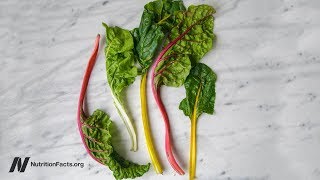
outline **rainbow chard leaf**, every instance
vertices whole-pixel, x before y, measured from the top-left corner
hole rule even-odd
[[[213,14],[215,11],[211,6],[205,5],[193,6],[192,4],[187,11],[179,11],[174,14],[173,18],[175,22],[175,26],[171,31],[163,49],[157,58],[153,66],[154,70],[155,86],[163,85],[177,87],[181,86],[184,82],[191,68],[191,65],[200,61],[204,55],[212,49],[213,41],[215,36],[213,32],[214,21]]]
[[[195,67],[193,67],[184,84],[186,91],[186,98],[182,100],[180,104],[179,109],[183,110],[184,114],[190,118],[191,122],[191,136],[190,151],[189,172],[190,180],[194,179],[195,175],[196,167],[196,140],[197,120],[199,116],[203,113],[213,114],[214,110],[215,96],[216,98],[215,88],[215,84],[217,77],[215,73],[207,66],[199,62]]]
[[[159,161],[158,156],[154,147],[153,142],[151,135],[151,131],[149,125],[148,111],[147,104],[146,86],[147,80],[147,72],[154,58],[161,46],[165,37],[165,35],[169,30],[172,25],[169,17],[176,11],[181,10],[185,10],[182,0],[156,0],[149,3],[145,5],[141,20],[139,27],[134,29],[132,32],[134,38],[135,46],[134,51],[135,53],[141,68],[142,76],[140,86],[141,111],[142,119],[148,152],[149,152],[150,158],[156,173],[161,174],[163,170]]]
[[[182,100],[180,104],[179,109],[183,110],[185,115],[190,117],[190,119],[195,116],[197,119],[202,113],[213,114],[214,110],[215,96],[215,84],[217,77],[215,73],[206,65],[202,63],[198,63],[195,67],[193,67],[184,84],[186,91],[186,98]]]
[[[106,29],[106,44],[105,51],[106,63],[106,67],[108,83],[111,89],[114,103],[127,129],[131,139],[132,145],[131,150],[136,151],[137,149],[137,138],[135,130],[132,121],[127,112],[124,106],[123,96],[122,93],[124,89],[134,82],[135,79],[138,74],[138,70],[135,64],[135,56],[133,51],[134,45],[133,38],[129,31],[118,27],[109,27],[103,23],[103,24]]]
[[[149,170],[150,164],[144,165],[139,165],[130,161],[126,160],[119,155],[114,149],[111,142],[112,138],[111,132],[113,128],[114,124],[106,113],[100,110],[96,110],[91,116],[84,121],[82,125],[82,129],[84,136],[86,140],[86,144],[93,156],[103,164],[109,167],[109,169],[113,172],[113,176],[117,179],[123,179],[140,177]]]
[[[111,142],[112,138],[111,132],[114,128],[112,122],[107,114],[100,110],[96,110],[92,115],[88,117],[84,111],[83,106],[87,88],[91,73],[93,69],[95,63],[99,48],[100,35],[97,35],[93,52],[89,60],[83,80],[78,104],[77,117],[77,121],[80,134],[82,141],[87,152],[93,159],[102,164],[108,166],[111,171],[113,171],[113,174],[116,179],[122,179],[140,177],[149,170],[150,164],[144,165],[139,165],[124,159],[115,151]]]
[[[180,174],[184,174],[183,170],[178,165],[173,155],[172,150],[169,119],[166,111],[160,96],[160,86],[163,85],[174,87],[178,87],[182,85],[187,77],[193,65],[200,61],[203,56],[212,49],[213,43],[215,36],[213,32],[214,22],[213,14],[216,13],[212,6],[204,5],[192,6],[194,5],[188,7],[188,11],[176,11],[173,16],[169,17],[169,21],[174,23],[169,34],[164,46],[152,66],[152,77],[151,81],[152,91],[155,99],[162,114],[166,128],[166,139],[165,147],[168,160],[173,168]]]

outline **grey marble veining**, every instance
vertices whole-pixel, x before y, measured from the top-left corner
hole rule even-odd
[[[206,3],[216,8],[215,32],[217,36],[217,42],[214,49],[202,60],[218,73],[215,116],[203,115],[199,118],[198,130],[198,153],[197,176],[199,180],[320,180],[320,17],[320,0],[232,0],[228,1],[216,0],[185,0],[185,5]],[[49,0],[37,1],[1,0],[0,5],[0,143],[0,167],[1,179],[30,179],[34,180],[53,179],[112,179],[111,172],[91,159],[86,153],[79,136],[76,123],[76,107],[83,73],[92,49],[94,38],[97,33],[104,34],[103,21],[109,24],[131,29],[138,26],[143,7],[147,0],[126,1],[122,0],[102,0],[86,1],[82,0],[60,1]],[[106,84],[103,46],[101,46],[99,56],[93,72],[88,91],[89,111],[99,108],[108,112],[120,131],[115,138],[116,149],[125,157],[139,163],[146,163],[150,161],[147,155],[140,115],[139,92],[139,77],[128,90],[128,104],[138,130],[139,152],[129,152],[129,136],[113,105],[109,89]],[[162,88],[162,95],[170,117],[177,155],[184,169],[188,169],[189,140],[190,122],[177,107],[184,95],[184,88]],[[142,179],[188,179],[187,175],[179,176],[170,168],[164,153],[164,129],[160,113],[157,109],[149,90],[150,118],[157,149],[165,171],[162,175],[156,175],[152,168]],[[85,168],[27,168],[25,173],[8,173],[12,161],[15,156],[25,157],[29,156],[35,161],[84,162]]]

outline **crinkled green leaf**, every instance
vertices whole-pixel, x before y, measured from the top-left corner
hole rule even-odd
[[[177,42],[177,44],[172,47],[169,54],[173,53],[184,54],[189,56],[192,63],[195,63],[200,61],[204,55],[212,49],[215,36],[213,32],[214,24],[214,17],[212,16],[215,12],[214,8],[208,5],[200,5],[196,6],[192,5],[191,4],[186,12],[180,11],[176,12],[174,17],[176,26],[172,29],[169,37],[168,42],[178,37],[183,33],[190,29],[186,35],[182,37],[182,39]]]
[[[178,54],[168,57],[165,61],[161,61],[158,65],[156,69],[155,79],[158,84],[163,84],[167,86],[176,87],[177,87],[181,86],[184,82],[190,71],[191,67],[191,63],[189,57],[182,54]]]
[[[145,11],[150,12],[154,14],[155,19],[154,19],[157,24],[162,26],[166,31],[171,30],[169,29],[173,27],[173,22],[171,16],[177,11],[185,11],[186,9],[184,5],[182,0],[156,0],[145,5]]]
[[[185,115],[191,118],[194,112],[196,112],[196,117],[199,117],[203,113],[213,114],[214,110],[215,96],[216,95],[215,90],[215,84],[217,77],[215,73],[206,65],[201,63],[197,63],[191,70],[184,84],[186,91],[186,98],[182,100],[180,104],[179,109],[183,110]]]
[[[132,33],[134,37],[135,45],[135,51],[138,57],[138,61],[144,73],[147,70],[151,64],[154,57],[162,42],[169,27],[171,26],[168,17],[173,14],[173,12],[180,10],[184,10],[185,8],[183,4],[182,0],[175,0],[177,1],[169,0],[156,0],[149,3],[145,5],[141,20],[139,27],[134,29]]]
[[[136,151],[137,149],[137,138],[136,134],[135,129],[129,116],[124,105],[122,93],[123,89],[133,83],[135,79],[138,74],[138,70],[135,64],[135,55],[133,50],[134,46],[133,37],[129,31],[118,27],[109,27],[105,24],[103,24],[106,29],[106,45],[105,49],[106,65],[107,77],[109,86],[111,87],[113,100],[116,107],[127,129],[131,139],[132,145],[131,150]]]
[[[112,90],[118,98],[120,96],[123,89],[133,83],[135,79],[138,74],[137,68],[135,65],[135,56],[133,52],[134,45],[133,38],[130,31],[117,27],[108,27],[105,23],[106,33],[106,45],[105,50],[106,64],[107,76],[108,82]]]
[[[113,172],[113,176],[118,180],[123,179],[140,177],[149,170],[150,164],[142,165],[137,164],[130,161],[126,160],[117,153],[114,148],[111,141],[112,139],[111,131],[113,131],[114,125],[109,116],[104,112],[100,110],[96,110],[88,119],[83,122],[82,129],[85,136],[86,142],[87,145],[94,157],[98,159],[100,162],[109,167],[109,169]]]
[[[187,11],[176,11],[171,18],[174,22],[174,28],[172,28],[169,34],[169,37],[166,41],[165,46],[173,45],[165,54],[162,58],[164,62],[159,64],[156,70],[156,77],[155,77],[157,84],[164,84],[164,85],[177,87],[182,85],[188,75],[191,68],[195,63],[199,62],[204,55],[211,50],[213,45],[213,41],[215,36],[213,32],[214,24],[214,19],[212,15],[215,11],[212,6],[204,5],[200,5],[196,6],[190,5]],[[173,43],[176,38],[180,39],[175,43]]]

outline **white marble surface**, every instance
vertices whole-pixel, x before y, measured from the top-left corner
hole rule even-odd
[[[186,5],[203,3],[213,5],[216,9],[215,31],[218,37],[216,48],[202,60],[218,73],[216,111],[214,116],[203,115],[199,120],[198,140],[198,158],[197,175],[199,180],[320,180],[320,0],[310,0],[185,0]],[[97,179],[113,179],[110,171],[105,167],[98,164],[87,155],[81,143],[76,124],[76,109],[82,76],[97,33],[105,34],[101,22],[130,29],[137,26],[146,0],[118,0],[94,1],[77,0],[63,1],[45,0],[37,1],[1,0],[0,5],[0,127],[0,171],[1,179],[64,180]],[[138,128],[139,152],[129,152],[129,137],[111,101],[110,90],[106,85],[104,58],[102,48],[92,75],[88,95],[90,113],[98,107],[109,113],[121,131],[115,141],[121,154],[136,162],[143,163],[149,162],[144,140],[140,115],[139,95],[139,79],[128,89],[130,109]],[[187,170],[189,146],[189,121],[178,108],[178,104],[184,96],[184,89],[163,88],[163,98],[169,112],[177,152],[182,165]],[[187,175],[179,176],[170,167],[164,155],[164,132],[162,120],[154,102],[149,94],[152,126],[158,151],[165,170],[163,175],[156,175],[152,168],[142,179],[188,179]],[[28,167],[24,173],[8,173],[14,156],[30,156],[32,161],[65,161],[86,163],[84,168],[36,168]]]

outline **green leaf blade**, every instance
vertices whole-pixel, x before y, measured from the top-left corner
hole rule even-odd
[[[161,61],[158,65],[156,71],[155,77],[155,81],[159,84],[163,84],[167,86],[175,87],[179,87],[183,84],[185,79],[188,75],[191,68],[191,64],[190,60],[188,56],[184,56],[178,55],[177,56],[173,56],[164,61]]]
[[[211,50],[213,46],[213,43],[215,36],[213,32],[214,24],[214,17],[211,15],[215,13],[214,8],[210,6],[206,5],[199,5],[197,6],[191,5],[186,12],[180,11],[175,14],[175,28],[172,29],[168,42],[178,37],[189,28],[192,27],[188,33],[174,46],[172,47],[171,51],[175,51],[176,53],[180,53],[189,55],[191,60],[193,64],[199,62],[205,54]]]
[[[202,59],[204,55],[212,49],[215,36],[213,32],[214,24],[214,19],[212,15],[215,11],[212,6],[204,5],[192,6],[194,5],[188,7],[188,11],[176,11],[171,18],[172,21],[174,21],[174,28],[171,29],[169,36],[165,43],[165,47],[171,47],[168,49],[164,48],[163,53],[165,54],[161,57],[157,57],[162,59],[157,66],[155,72],[155,82],[159,85],[163,84],[169,86],[178,87],[182,85],[187,77],[192,66],[193,66]],[[166,74],[164,74],[159,71],[163,71],[163,67],[168,69],[164,71],[172,72],[176,76],[162,76]],[[185,65],[183,73],[179,71],[182,61]],[[174,63],[169,66],[163,66],[163,64],[170,64],[173,60],[180,63]]]
[[[156,0],[149,3],[145,5],[141,20],[139,27],[134,29],[132,32],[136,46],[135,47],[135,52],[138,57],[138,61],[141,67],[143,72],[146,72],[152,63],[152,61],[162,43],[166,33],[169,31],[169,27],[172,27],[169,17],[176,11],[183,10],[185,9],[182,0],[175,1],[169,0]]]
[[[206,65],[199,62],[196,66],[191,69],[190,73],[185,82],[186,98],[182,100],[179,106],[179,109],[183,110],[184,114],[192,118],[193,112],[197,112],[196,117],[199,117],[203,113],[213,114],[214,110],[215,96],[216,95],[215,90],[215,84],[217,77],[215,73]],[[196,111],[193,110],[196,109]],[[198,101],[197,99],[198,96]]]
[[[140,177],[148,171],[150,167],[150,164],[140,165],[127,160],[120,156],[114,149],[112,143],[112,137],[111,132],[113,128],[113,123],[110,118],[107,114],[100,110],[96,110],[83,124],[82,127],[83,132],[86,138],[86,143],[94,157],[98,159],[101,163],[109,167],[113,174],[116,179],[123,179]]]
[[[133,39],[131,34],[128,30],[122,29],[118,27],[110,27],[106,26],[106,46],[105,50],[106,62],[107,76],[108,82],[113,92],[118,96],[122,91],[126,87],[133,83],[138,73],[137,69],[134,64],[135,64],[135,57],[133,52],[134,44]]]

